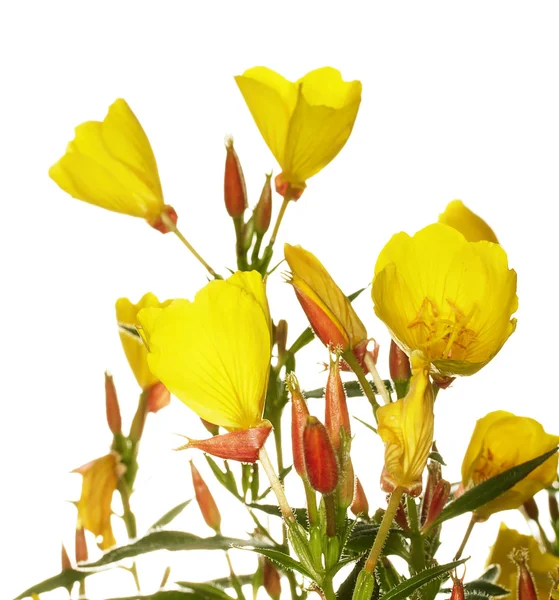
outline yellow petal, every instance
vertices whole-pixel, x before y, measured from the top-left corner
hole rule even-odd
[[[495,243],[499,243],[497,238],[494,232],[484,220],[465,206],[461,200],[454,200],[447,205],[445,212],[439,215],[439,222],[454,228],[464,235],[469,242],[486,241]]]
[[[119,98],[109,109],[107,116],[103,122],[90,121],[76,127],[74,140],[68,145],[66,154],[49,170],[50,177],[65,191],[77,199],[117,212],[146,219],[151,222],[158,218],[164,206],[161,186],[155,158],[148,139],[139,122],[125,101]]]
[[[212,281],[197,293],[194,302],[176,300],[164,309],[143,309],[138,316],[149,343],[148,363],[152,372],[174,394],[205,420],[229,429],[244,429],[256,426],[261,422],[271,354],[271,335],[263,282],[258,273],[237,274],[225,281]]]

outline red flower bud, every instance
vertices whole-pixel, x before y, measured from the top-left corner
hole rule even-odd
[[[394,383],[398,398],[402,398],[406,395],[408,388],[408,383],[411,377],[411,367],[409,359],[405,352],[392,340],[391,341],[389,355],[389,365],[390,377]]]
[[[264,558],[263,563],[263,585],[266,591],[272,600],[279,600],[281,596],[281,584],[279,572],[273,564],[268,558]]]
[[[243,171],[238,157],[233,144],[233,138],[229,137],[226,141],[226,156],[224,180],[224,196],[225,204],[228,214],[233,218],[241,217],[247,206],[247,195]]]
[[[306,471],[308,479],[313,489],[323,494],[328,494],[334,491],[338,482],[338,467],[335,452],[325,427],[316,417],[308,416],[306,422],[303,434],[303,447]]]
[[[338,358],[334,360],[331,359],[329,373],[325,393],[325,400],[326,404],[325,413],[325,425],[334,448],[339,451],[341,442],[341,431],[343,428],[349,438],[351,434],[350,420],[344,387],[341,379]]]
[[[450,495],[450,490],[451,486],[449,482],[441,479],[436,485],[432,493],[427,511],[425,522],[423,525],[424,530],[428,529],[435,520],[439,517]]]
[[[249,463],[253,463],[257,461],[259,452],[266,440],[272,429],[270,425],[263,425],[263,426],[246,430],[241,430],[215,436],[205,440],[193,440],[188,438],[188,443],[176,449],[179,450],[195,448],[214,456],[225,459],[234,460]]]
[[[291,200],[295,201],[299,199],[303,193],[306,187],[300,188],[293,188],[290,183],[285,180],[282,173],[281,173],[275,177],[275,184],[276,192],[283,197],[287,197]]]
[[[63,571],[70,570],[72,569],[72,565],[69,557],[64,545],[62,543],[61,550],[61,570]]]
[[[112,376],[105,372],[105,384],[106,406],[106,416],[108,425],[113,435],[120,434],[122,430],[122,426],[121,415],[116,390]]]
[[[219,434],[219,426],[209,422],[204,419],[200,418],[201,421],[203,425],[209,433],[213,436],[215,436]]]
[[[551,492],[548,495],[549,511],[552,522],[555,523],[559,520],[559,505],[557,501],[555,493]]]
[[[450,600],[464,600],[465,596],[463,581],[463,577],[458,579],[455,574],[451,574],[453,585],[452,591],[451,593]]]
[[[163,408],[169,405],[170,401],[170,393],[166,387],[161,382],[157,382],[150,387],[147,393],[146,410],[147,412],[156,413]]]
[[[286,379],[286,383],[291,396],[292,418],[291,432],[292,444],[293,464],[296,471],[301,478],[306,478],[306,473],[303,443],[303,434],[309,412],[304,398],[300,390],[298,382],[294,373],[289,373]]]
[[[428,471],[428,475],[422,504],[421,515],[421,523],[424,524],[427,518],[428,511],[434,490],[437,485],[442,478],[441,464],[435,460],[430,460],[427,466]],[[432,448],[433,453],[437,451],[435,443],[433,443]]]
[[[193,484],[196,500],[200,508],[203,518],[207,525],[219,533],[221,524],[221,515],[213,497],[208,487],[202,478],[199,472],[191,460],[190,464]]]
[[[539,517],[539,510],[534,498],[532,497],[524,503],[522,507],[525,514],[528,518],[534,521],[538,521]]]
[[[362,514],[368,519],[369,504],[367,499],[362,485],[359,478],[355,477],[355,490],[353,502],[351,505],[351,512],[356,516]]]
[[[272,193],[270,181],[271,177],[270,173],[266,178],[259,200],[253,212],[255,230],[258,234],[263,235],[268,231],[270,225],[272,213]]]
[[[86,562],[88,559],[88,553],[86,540],[85,535],[85,531],[82,525],[78,525],[75,532],[75,549],[76,563]]]
[[[160,217],[155,221],[150,224],[152,227],[163,234],[168,233],[173,230],[169,225],[167,221],[170,220],[173,225],[177,225],[176,224],[178,220],[178,216],[175,210],[172,206],[165,205],[163,209],[164,217]]]
[[[527,564],[528,560],[528,553],[526,549],[516,549],[511,553],[510,557],[516,564],[518,573],[517,592],[517,596],[518,600],[539,600],[533,578]]]

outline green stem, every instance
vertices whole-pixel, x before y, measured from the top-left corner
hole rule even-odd
[[[465,534],[460,546],[455,555],[454,560],[460,559],[468,541],[474,527],[477,521],[477,519],[473,513]]]
[[[377,411],[380,406],[376,399],[372,389],[360,364],[352,351],[348,348],[342,355],[347,364],[351,367],[359,382],[364,393],[372,406],[375,419],[378,423],[377,415]]]
[[[336,510],[335,505],[334,496],[332,493],[323,495],[324,504],[326,511],[326,530],[327,536],[331,538],[336,535]]]
[[[291,524],[296,522],[295,516],[290,506],[281,483],[274,469],[266,450],[264,446],[259,450],[259,460],[269,480],[271,487],[275,494],[282,515],[287,524]]]
[[[263,238],[263,234],[259,233],[256,234],[256,239],[251,256],[251,265],[253,266],[257,265],[259,259],[259,255]]]
[[[263,275],[266,271],[272,258],[273,252],[273,247],[279,231],[280,226],[286,211],[288,205],[291,199],[290,195],[286,194],[277,217],[274,228],[269,241],[263,253],[262,259],[259,270]]]
[[[317,506],[316,501],[316,496],[315,492],[306,478],[303,479],[306,498],[308,519],[311,526],[319,524],[319,518]]]
[[[425,557],[423,537],[422,536],[419,529],[419,522],[416,502],[411,496],[407,496],[406,500],[408,517],[411,533],[410,537],[411,545],[412,565],[416,573],[422,571],[425,567]]]
[[[228,564],[232,586],[235,591],[237,595],[238,600],[246,600],[244,594],[243,594],[241,585],[235,572],[231,561],[230,556],[227,550],[225,550],[226,559]]]
[[[236,238],[236,247],[237,265],[239,270],[244,271],[248,270],[247,253],[244,246],[244,225],[243,216],[233,218],[235,228]]]
[[[390,396],[383,380],[377,370],[376,365],[371,355],[365,353],[364,361],[372,377],[376,387],[382,398],[383,398],[384,404],[390,404],[391,400]]]
[[[329,577],[327,578],[326,578],[322,585],[322,591],[326,600],[336,600],[336,596],[335,592],[333,588],[333,583],[332,579]]]

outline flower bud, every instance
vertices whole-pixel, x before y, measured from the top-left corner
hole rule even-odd
[[[288,330],[288,324],[286,320],[281,319],[275,328],[274,339],[276,346],[277,344],[278,358],[280,361],[286,351],[287,336]]]
[[[213,436],[215,436],[219,434],[219,426],[212,423],[202,418],[200,418],[200,420],[207,431]]]
[[[516,563],[518,575],[517,586],[517,596],[518,600],[538,600],[535,584],[527,564],[528,558],[528,551],[525,548],[521,549],[516,549],[511,553],[510,558]]]
[[[113,434],[114,435],[120,434],[122,430],[122,426],[121,415],[116,390],[112,376],[105,372],[105,384],[106,406],[106,413],[108,426]]]
[[[436,485],[433,490],[427,510],[425,522],[423,525],[423,530],[427,530],[435,521],[441,513],[450,495],[451,486],[449,482],[441,479]]]
[[[352,505],[355,491],[355,476],[352,462],[348,451],[340,458],[339,469],[339,480],[337,492],[337,500],[338,508],[345,510]]]
[[[368,518],[369,504],[367,499],[362,485],[359,478],[355,477],[355,489],[353,502],[351,505],[351,511],[355,516],[362,515],[366,518]]]
[[[272,600],[279,600],[281,595],[281,584],[279,572],[273,564],[268,558],[264,558],[263,563],[263,585],[266,591]]]
[[[178,216],[174,208],[165,204],[160,215],[157,219],[149,223],[152,227],[161,233],[165,234],[173,231],[176,224],[178,220]]]
[[[179,450],[195,448],[214,456],[220,458],[249,463],[253,463],[257,461],[260,450],[264,444],[272,429],[271,425],[268,422],[264,421],[262,426],[250,429],[235,431],[220,435],[204,440],[193,440],[187,437],[188,443],[176,449]]]
[[[61,570],[63,571],[70,570],[72,569],[72,565],[70,559],[66,550],[65,546],[62,544],[61,549]]]
[[[238,157],[233,144],[233,137],[226,138],[226,156],[224,180],[224,196],[225,204],[228,214],[233,218],[237,218],[242,216],[247,206],[247,195],[243,171]]]
[[[170,401],[170,392],[161,382],[157,382],[149,388],[146,403],[146,412],[156,413],[163,408],[169,405]]]
[[[390,377],[394,383],[398,398],[404,397],[406,395],[409,385],[409,381],[411,377],[411,368],[409,359],[405,352],[392,340],[391,341],[389,355],[389,363]]]
[[[289,373],[286,378],[286,384],[291,395],[292,417],[291,435],[292,441],[293,464],[296,471],[300,477],[306,478],[306,473],[303,442],[303,434],[309,412],[304,398],[300,390],[298,382],[294,373]]]
[[[221,524],[221,515],[213,497],[208,487],[202,478],[199,472],[191,460],[190,462],[191,472],[195,496],[205,522],[210,527],[217,533],[219,533]]]
[[[316,417],[308,416],[303,433],[303,448],[307,477],[313,489],[323,494],[328,494],[334,491],[338,482],[338,468],[334,450],[325,427]]]
[[[559,519],[559,507],[556,496],[555,492],[549,492],[548,497],[549,510],[551,521],[555,524]]]
[[[358,574],[352,598],[352,600],[370,600],[372,596],[375,586],[375,575],[364,569],[362,569]]]
[[[256,233],[263,236],[268,230],[270,225],[272,212],[272,193],[270,181],[271,177],[271,173],[266,175],[266,179],[258,202],[253,212],[254,224]]]
[[[539,517],[539,510],[534,498],[533,497],[524,502],[522,507],[523,511],[528,519],[535,521],[538,521]]]
[[[421,514],[421,523],[424,524],[427,518],[427,514],[429,509],[435,488],[442,478],[442,473],[441,464],[435,460],[430,460],[427,466],[428,474],[425,490],[422,503]],[[436,453],[436,445],[433,441],[432,451]]]
[[[325,425],[333,446],[336,451],[340,450],[341,440],[341,432],[342,428],[350,439],[351,433],[350,420],[344,387],[341,379],[339,365],[339,359],[337,356],[335,360],[330,359],[330,368],[325,393]]]
[[[451,574],[453,585],[451,593],[450,600],[464,600],[465,596],[463,581],[463,578],[458,578],[455,574]]]
[[[80,524],[76,527],[75,536],[75,550],[76,562],[77,564],[88,561],[88,553],[84,527]]]

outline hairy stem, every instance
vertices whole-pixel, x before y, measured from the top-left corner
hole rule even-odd
[[[269,480],[270,485],[276,496],[281,513],[287,524],[291,524],[296,521],[295,516],[288,502],[282,485],[277,475],[271,462],[265,447],[262,447],[259,452],[259,459]]]
[[[465,533],[464,537],[455,555],[454,560],[460,559],[465,548],[474,527],[477,521],[477,519],[473,513],[467,529]]]
[[[376,365],[372,357],[367,353],[365,353],[364,361],[367,367],[373,378],[373,380],[378,391],[383,399],[385,405],[391,402],[390,396],[382,378],[380,376],[376,367]]]
[[[364,393],[372,406],[375,419],[378,422],[376,415],[379,406],[372,389],[366,377],[363,369],[353,353],[349,348],[342,355],[344,359],[351,368],[356,376]]]

